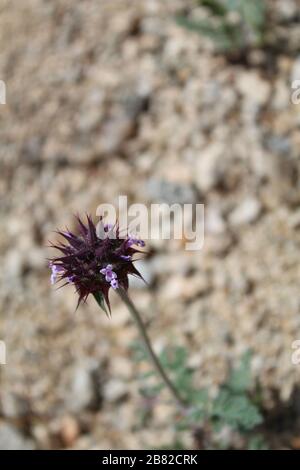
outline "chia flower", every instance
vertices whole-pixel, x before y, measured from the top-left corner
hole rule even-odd
[[[79,233],[75,234],[69,231],[57,231],[67,242],[50,245],[61,252],[62,256],[51,259],[49,265],[51,269],[51,283],[66,281],[62,286],[69,283],[73,284],[79,296],[77,308],[81,302],[85,302],[88,296],[92,294],[100,306],[106,311],[105,303],[110,312],[109,288],[128,290],[128,275],[134,275],[143,278],[133,264],[132,256],[140,251],[133,246],[145,246],[144,242],[132,236],[121,237],[118,225],[104,224],[101,218],[97,228],[88,214],[86,224],[77,216]]]
[[[128,295],[128,275],[134,275],[143,279],[134,265],[133,255],[141,252],[133,246],[144,247],[145,243],[131,234],[121,238],[118,225],[104,224],[100,218],[97,228],[88,214],[86,224],[77,216],[79,234],[74,234],[68,230],[56,232],[66,240],[57,244],[50,243],[52,247],[60,251],[62,255],[49,260],[49,266],[51,270],[51,284],[61,281],[65,281],[61,287],[67,284],[73,284],[79,297],[77,306],[86,299],[91,293],[101,308],[107,313],[107,306],[110,313],[109,292],[110,288],[114,289],[127,307],[133,318],[141,335],[143,342],[155,369],[170,392],[181,408],[185,408],[185,402],[169,378],[154,351],[139,312]]]

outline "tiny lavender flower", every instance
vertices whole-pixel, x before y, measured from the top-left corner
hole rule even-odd
[[[120,259],[121,258],[126,261],[130,261],[131,260],[131,256],[129,255],[120,255]]]
[[[132,256],[140,251],[132,247],[134,245],[141,246],[145,245],[143,241],[131,236],[121,238],[119,232],[119,228],[110,224],[103,224],[102,219],[96,228],[90,216],[87,216],[87,224],[83,223],[81,219],[77,217],[79,229],[79,234],[77,235],[69,231],[58,231],[57,233],[66,239],[67,243],[53,244],[51,246],[61,251],[62,256],[54,258],[50,261],[51,275],[51,284],[60,281],[65,281],[64,285],[71,283],[74,285],[79,296],[78,305],[82,301],[86,301],[89,294],[93,294],[102,307],[104,306],[103,298],[110,311],[110,306],[108,294],[110,288],[116,289],[121,288],[127,291],[128,287],[128,275],[134,275],[143,278],[134,266]],[[110,237],[113,230],[114,236]]]
[[[113,289],[117,289],[118,287],[117,274],[113,271],[112,270],[112,265],[110,264],[104,268],[100,270],[100,273],[104,275],[107,282],[109,282],[111,286]]]
[[[51,284],[55,284],[55,283],[57,279],[58,274],[63,272],[64,271],[62,267],[54,264],[51,262],[50,261],[49,266],[51,270],[51,274],[50,278],[51,280]]]
[[[145,246],[145,242],[142,240],[136,238],[130,235],[127,241],[127,246],[130,247],[133,245],[135,245],[143,247]]]
[[[111,287],[115,290],[116,289],[119,287],[119,284],[117,279],[112,279],[110,283]]]

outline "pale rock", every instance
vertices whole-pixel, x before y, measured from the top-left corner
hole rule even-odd
[[[74,444],[78,437],[80,433],[80,429],[78,421],[74,417],[70,415],[66,415],[61,419],[60,426],[60,430],[59,434],[62,441],[65,447],[70,447]]]
[[[95,107],[87,110],[79,115],[78,122],[78,130],[81,132],[85,133],[93,131],[99,124],[101,119],[101,115],[98,108],[99,107]]]
[[[39,449],[47,449],[51,448],[51,439],[48,426],[47,428],[44,423],[37,423],[32,425],[31,430],[31,434],[36,444]]]
[[[247,71],[241,73],[238,77],[237,83],[237,87],[239,91],[247,101],[248,100],[259,106],[264,106],[268,101],[270,96],[271,88],[270,83],[262,78],[260,76],[256,71],[251,72]]]
[[[274,95],[272,101],[272,107],[276,110],[280,111],[284,109],[290,105],[290,100],[291,92],[290,88],[286,83],[284,80],[280,79],[275,83],[274,91]]]
[[[205,214],[205,229],[207,232],[212,234],[219,235],[225,232],[226,230],[226,225],[224,220],[219,210],[215,208],[208,208]]]
[[[36,447],[32,440],[28,439],[19,432],[16,428],[11,425],[7,424],[0,424],[0,450],[32,450]]]
[[[153,411],[155,421],[159,427],[160,425],[164,425],[171,422],[174,411],[174,407],[171,405],[167,403],[158,402],[154,408]]]
[[[300,226],[300,210],[296,210],[298,211],[293,212],[289,218],[288,221],[289,226],[294,229],[298,229]]]
[[[284,1],[278,2],[277,7],[282,18],[282,19],[287,20],[293,20],[294,16],[296,16],[298,11],[298,6],[296,1],[294,0],[286,0]]]
[[[128,391],[127,387],[125,382],[121,380],[113,378],[114,379],[111,379],[107,382],[106,383],[103,388],[103,395],[105,400],[109,402],[117,402],[124,398],[127,395]]]
[[[293,84],[293,82],[297,80],[298,82],[300,79],[300,54],[295,60],[292,68],[291,75],[291,84]],[[299,88],[299,84],[298,87],[296,88]]]
[[[69,392],[66,395],[66,403],[67,407],[70,411],[77,412],[84,410],[94,405],[97,399],[97,395],[93,378],[93,372],[96,368],[96,364],[92,361],[84,361],[76,366],[73,375]]]
[[[215,235],[208,235],[205,237],[203,249],[205,253],[209,253],[213,254],[217,256],[222,256],[227,253],[232,246],[234,241],[232,235],[228,233],[223,233],[225,234]]]
[[[185,277],[179,276],[173,276],[168,279],[163,285],[161,293],[162,298],[166,300],[170,300],[179,298],[184,300],[188,300],[205,294],[210,288],[210,283],[206,276],[198,273],[196,276]]]
[[[101,147],[102,151],[106,154],[112,154],[119,151],[126,140],[134,134],[135,122],[127,116],[121,116],[117,118],[112,119],[104,124],[101,136]]]
[[[24,270],[24,259],[23,255],[17,250],[13,249],[7,253],[5,260],[5,264],[4,269],[6,276],[12,279],[20,278],[22,274],[23,268]]]
[[[17,395],[13,393],[6,393],[2,393],[0,402],[3,415],[9,418],[16,418],[27,415],[29,411],[29,406],[27,400],[23,397]]]
[[[224,173],[224,157],[225,152],[224,145],[218,141],[207,146],[204,151],[199,154],[198,159],[196,163],[195,174],[195,183],[201,192],[205,193],[217,185],[221,180]]]
[[[239,226],[244,224],[248,224],[256,221],[260,214],[262,209],[260,201],[255,198],[248,197],[250,198],[246,199],[241,203],[231,212],[229,217],[229,221],[232,226]]]
[[[119,377],[119,378],[124,380],[128,380],[132,377],[133,371],[133,366],[132,362],[128,357],[120,356],[114,356],[114,359],[111,364],[111,375],[114,377]],[[128,314],[127,317],[128,319]]]
[[[160,202],[164,202],[171,205],[176,203],[178,204],[193,203],[197,200],[197,196],[194,189],[189,185],[180,184],[170,181],[151,178],[146,184],[146,191],[148,198],[152,201]]]
[[[266,144],[269,149],[274,153],[278,155],[288,156],[291,152],[291,141],[289,137],[281,136],[273,134],[266,138]]]

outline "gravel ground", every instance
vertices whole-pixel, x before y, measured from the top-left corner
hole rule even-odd
[[[134,285],[131,293],[143,311],[156,349],[175,344],[187,346],[198,384],[216,390],[230,368],[249,347],[253,350],[252,371],[263,392],[264,407],[272,409],[274,390],[285,404],[299,383],[299,368],[291,363],[292,342],[300,337],[299,257],[300,235],[300,204],[299,179],[300,107],[291,103],[291,81],[300,77],[300,57],[293,45],[300,36],[300,26],[293,22],[289,30],[290,50],[271,56],[265,51],[250,57],[250,65],[228,63],[223,56],[214,54],[210,42],[177,26],[173,17],[194,2],[181,0],[110,0],[2,1],[0,16],[0,78],[7,83],[7,104],[0,107],[0,192],[1,196],[0,241],[0,336],[7,344],[7,366],[0,366],[0,447],[125,449],[155,447],[159,443],[169,445],[175,437],[172,422],[173,406],[163,392],[146,427],[137,424],[137,412],[142,406],[136,375],[139,368],[131,359],[130,345],[138,336],[124,307],[112,295],[113,317],[108,321],[92,300],[75,312],[76,299],[71,288],[55,291],[50,285],[45,257],[50,255],[45,247],[55,228],[73,224],[72,213],[88,211],[94,214],[99,203],[116,203],[119,195],[127,195],[130,202],[204,202],[206,213],[205,245],[201,251],[188,253],[180,241],[148,242],[149,259],[140,265],[151,287]],[[277,17],[289,19],[298,1],[271,2]],[[186,448],[193,448],[193,438],[188,434],[183,438]]]

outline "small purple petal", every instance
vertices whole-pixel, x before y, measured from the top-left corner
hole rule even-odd
[[[132,236],[129,236],[128,241],[127,239],[126,245],[127,247],[131,247],[133,245],[137,245],[143,247],[145,246],[145,242],[142,240]]]
[[[112,280],[117,278],[117,274],[113,271],[112,270],[112,265],[110,264],[104,268],[100,270],[100,273],[104,275],[106,280],[106,281],[110,283]]]
[[[120,259],[121,258],[126,261],[130,261],[131,260],[131,256],[129,255],[120,255]]]
[[[52,284],[54,284],[55,283],[57,278],[57,274],[64,271],[64,268],[62,266],[54,264],[51,261],[49,264],[49,268],[50,267],[52,272],[50,277],[51,283]]]
[[[117,289],[119,287],[118,280],[116,279],[112,279],[110,283],[110,284],[113,289]]]
[[[106,275],[107,273],[112,271],[112,265],[110,264],[109,263],[106,267],[101,269],[100,272],[101,274]]]

